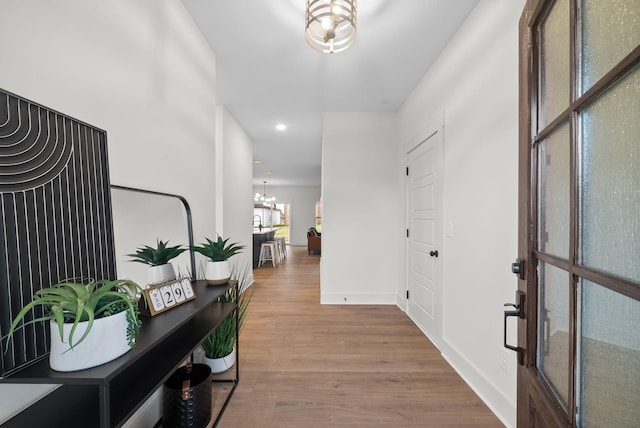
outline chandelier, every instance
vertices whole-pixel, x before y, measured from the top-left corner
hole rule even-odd
[[[357,33],[356,28],[357,14],[356,10],[357,6],[357,0],[307,0],[306,13],[306,21],[305,38],[308,44],[315,50],[325,53],[329,53],[340,52],[346,49],[354,42]]]
[[[276,199],[275,196],[270,196],[272,197],[267,196],[266,189],[266,185],[267,181],[263,181],[263,185],[264,191],[262,195],[258,191],[254,196],[254,202],[260,202],[265,206],[270,206],[274,203]]]

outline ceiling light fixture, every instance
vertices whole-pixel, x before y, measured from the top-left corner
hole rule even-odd
[[[331,53],[340,52],[348,48],[354,41],[356,37],[357,9],[357,0],[307,0],[306,11],[306,21],[305,38],[308,44],[315,50],[325,53]]]
[[[285,124],[277,124],[276,127],[277,130],[282,131],[286,130],[286,128],[287,128]]]
[[[260,194],[260,192],[257,192],[254,196],[254,202],[261,203],[265,206],[272,206],[275,202],[276,199],[275,196],[267,196],[266,187],[267,183],[266,179],[263,183],[264,189],[263,194]]]

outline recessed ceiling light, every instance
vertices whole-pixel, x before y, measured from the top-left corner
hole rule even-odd
[[[286,128],[287,128],[285,124],[279,123],[281,124],[277,124],[276,127],[277,130],[282,131],[286,130]]]
[[[261,164],[261,160],[254,160],[254,164]]]

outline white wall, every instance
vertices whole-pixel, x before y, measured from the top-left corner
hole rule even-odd
[[[515,426],[515,402],[516,398],[515,353],[509,353],[509,373],[499,367],[499,358],[502,351],[503,303],[513,301],[517,283],[509,268],[517,254],[517,233],[518,57],[518,20],[524,5],[524,0],[482,0],[399,111],[399,144],[404,144],[424,131],[423,127],[445,112],[444,151],[444,223],[453,223],[453,237],[444,237],[440,261],[443,265],[443,354],[507,426]]]
[[[402,179],[396,135],[396,115],[392,113],[325,113],[323,117],[322,180],[323,219],[322,230],[321,303],[362,303],[395,304],[397,290],[399,286],[398,267],[401,261],[396,247],[402,236],[400,221],[403,211],[400,184]]]
[[[315,226],[315,210],[316,202],[320,201],[321,193],[321,186],[268,186],[267,190],[268,196],[274,196],[277,198],[276,203],[281,204],[290,204],[290,245],[307,245],[306,233],[309,228]],[[253,191],[254,195],[257,192],[263,193],[263,187],[259,186],[255,186]],[[262,224],[268,224],[268,214],[266,218],[267,222]]]
[[[232,264],[242,268],[253,265],[253,255],[252,251],[253,241],[252,231],[253,203],[252,192],[253,156],[252,141],[235,119],[230,115],[226,109],[219,107],[222,112],[222,120],[217,123],[218,128],[222,131],[223,145],[223,155],[222,176],[223,180],[222,229],[217,231],[231,242],[237,242],[245,246],[244,250],[230,260]],[[253,275],[251,272],[250,282]]]
[[[113,0],[108,2],[96,0],[62,0],[54,1],[23,0],[0,2],[0,87],[106,130],[112,183],[184,195],[190,203],[193,211],[195,237],[214,233],[213,171],[215,128],[215,57],[179,0]],[[39,394],[20,385],[0,385],[0,422],[5,420]],[[135,217],[136,206],[131,206],[132,221],[141,221]]]

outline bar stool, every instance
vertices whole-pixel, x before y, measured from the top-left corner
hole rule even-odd
[[[259,260],[258,267],[270,260],[272,262],[272,266],[276,267],[279,262],[277,245],[275,241],[266,241],[261,244],[260,255]]]
[[[267,242],[272,242],[275,246],[276,265],[278,265],[284,260],[284,256],[282,252],[281,247],[279,243],[275,237],[274,236],[274,240]]]
[[[278,265],[283,261],[284,257],[281,251],[280,245],[278,243],[274,237],[274,240],[268,241],[266,242],[269,242],[275,245],[275,255],[276,265]]]
[[[278,246],[278,248],[280,252],[280,259],[281,261],[285,259],[287,255],[286,245],[285,238],[281,236],[274,238]]]

